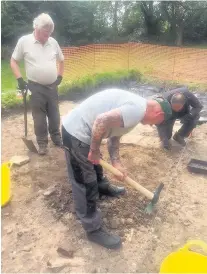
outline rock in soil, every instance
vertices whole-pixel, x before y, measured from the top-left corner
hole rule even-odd
[[[23,233],[23,231],[22,233],[21,231],[17,233],[17,235],[18,237],[22,237]]]
[[[50,187],[52,188],[48,188],[43,194],[45,197],[49,197],[51,195],[56,191],[54,187]]]
[[[29,252],[30,252],[32,248],[31,249],[31,245],[27,245],[29,246],[25,246],[22,250],[22,251]]]
[[[129,218],[127,219],[126,220],[126,224],[130,225],[131,224],[133,223],[133,219]]]
[[[113,229],[117,229],[119,225],[119,220],[117,219],[112,219],[110,222],[110,227]]]
[[[191,225],[191,221],[190,220],[186,220],[182,223],[186,226],[187,226]]]
[[[65,268],[65,267],[70,266],[79,266],[83,265],[83,261],[79,258],[75,259],[57,258],[53,260],[47,262],[47,267],[53,272],[57,272],[55,273],[59,272]]]
[[[161,222],[161,218],[159,217],[155,217],[155,219],[157,222]]]
[[[13,229],[9,227],[5,229],[7,234],[11,234],[13,231]]]
[[[123,224],[124,226],[125,222],[125,219],[123,217],[120,221],[122,225]]]
[[[29,162],[30,160],[31,159],[27,156],[13,156],[10,160],[12,163],[18,166],[21,166]]]
[[[57,249],[57,253],[62,256],[70,258],[73,258],[74,254],[74,251],[72,250],[67,250],[61,247],[58,247]]]

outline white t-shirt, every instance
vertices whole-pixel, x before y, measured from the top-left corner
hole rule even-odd
[[[108,89],[97,93],[91,96],[70,112],[62,118],[62,123],[67,132],[79,140],[89,145],[91,144],[92,129],[94,122],[98,115],[112,110],[118,108],[121,112],[123,119],[124,127],[120,127],[109,129],[103,138],[109,138],[115,136],[120,137],[127,133],[135,127],[143,118],[145,114],[147,102],[145,98],[142,97],[131,92],[119,89]]]
[[[24,60],[27,79],[38,83],[44,85],[48,85],[54,83],[57,78],[57,61],[63,61],[64,57],[58,43],[54,38],[50,37],[47,42],[43,45],[35,39],[34,34],[30,34],[21,37],[18,41],[13,53],[12,56],[16,61]]]

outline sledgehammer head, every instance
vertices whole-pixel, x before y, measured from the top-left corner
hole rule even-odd
[[[146,208],[145,211],[147,214],[151,214],[156,203],[158,202],[160,194],[164,186],[164,185],[162,182],[156,189],[154,192],[154,195],[151,201]]]

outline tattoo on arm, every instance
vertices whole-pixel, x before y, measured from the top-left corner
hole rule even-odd
[[[114,127],[123,127],[124,125],[121,113],[119,109],[115,109],[108,112],[102,114],[97,117],[93,125],[92,130],[92,136],[90,148],[92,152],[93,151],[99,150],[101,143],[102,139],[104,135],[107,131]]]
[[[120,162],[119,148],[120,146],[120,137],[111,137],[113,138],[109,138],[107,143],[108,145],[108,150],[111,160],[112,164],[116,162]]]

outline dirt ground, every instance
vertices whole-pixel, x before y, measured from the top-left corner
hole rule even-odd
[[[85,233],[74,213],[71,189],[67,179],[67,171],[63,151],[50,144],[49,155],[42,157],[28,153],[21,139],[23,132],[23,115],[15,115],[2,120],[2,161],[8,161],[13,155],[30,155],[30,162],[23,167],[12,167],[12,200],[10,204],[2,209],[2,272],[8,273],[23,272],[77,272],[91,273],[102,272],[125,272],[158,272],[162,260],[171,252],[182,246],[190,239],[200,239],[207,242],[207,176],[188,173],[187,164],[192,157],[206,160],[207,150],[207,124],[197,127],[184,150],[172,142],[173,148],[171,152],[165,152],[161,149],[155,128],[140,125],[122,139],[121,152],[121,158],[131,177],[153,192],[162,181],[165,186],[162,192],[159,202],[152,215],[148,216],[144,211],[147,201],[140,193],[128,186],[126,195],[119,199],[103,199],[98,202],[101,210],[106,228],[113,233],[119,234],[123,241],[123,247],[117,251],[110,251],[89,242],[86,238]],[[71,102],[63,102],[60,107],[62,116],[75,105]],[[68,251],[68,258],[63,258],[56,250],[61,247]],[[29,128],[30,136],[33,136],[33,125],[30,113],[29,115]],[[108,156],[104,143],[102,148],[104,159],[108,161]],[[120,185],[125,184],[115,181],[109,173],[108,175],[114,183]]]

